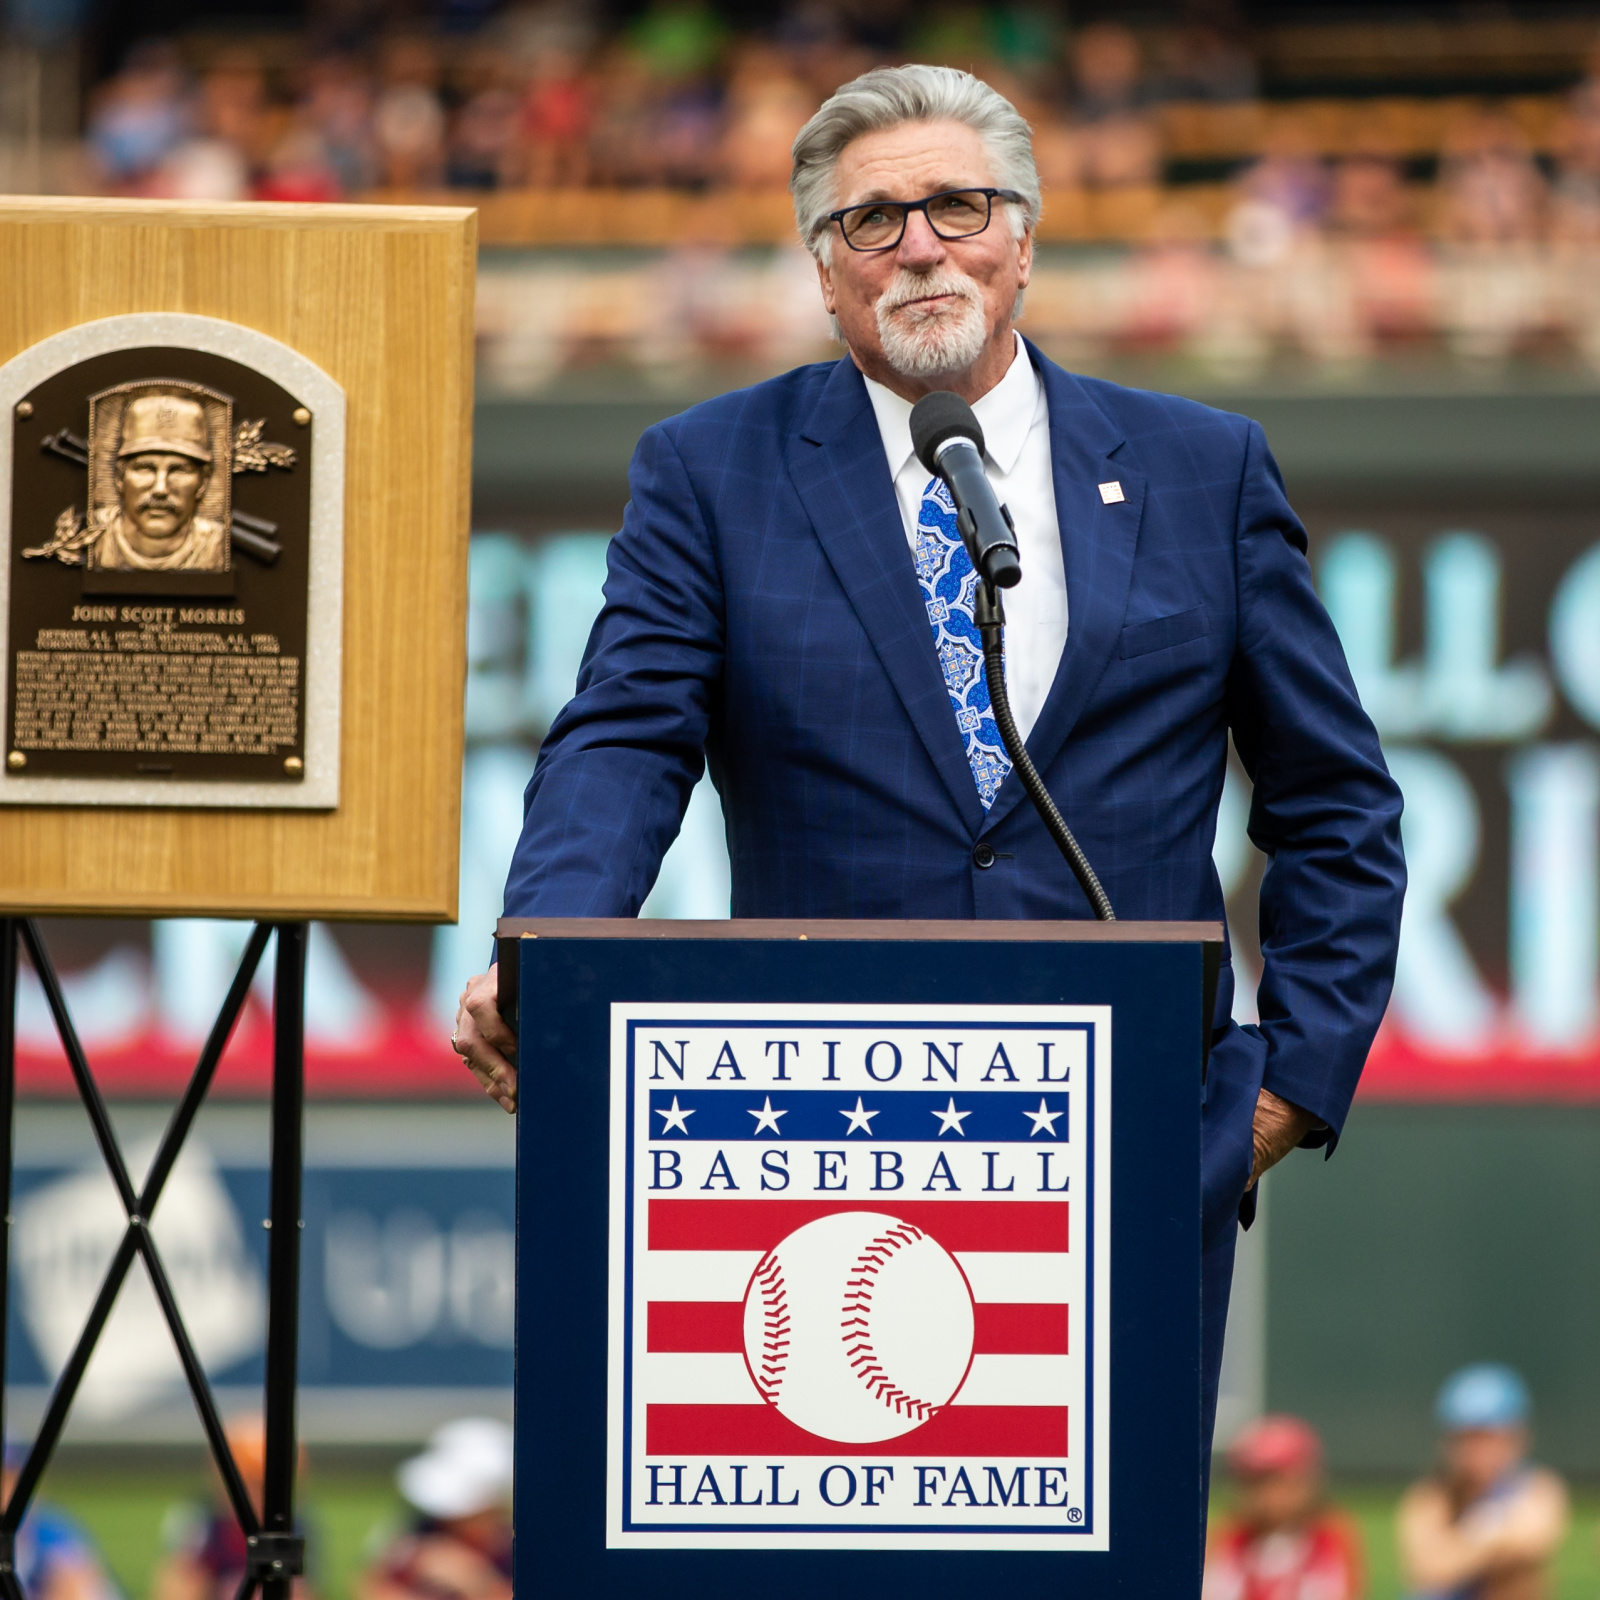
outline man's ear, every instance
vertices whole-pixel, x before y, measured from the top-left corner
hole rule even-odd
[[[1018,284],[1019,292],[1027,287],[1031,279],[1031,272],[1034,256],[1034,236],[1031,228],[1019,240]]]
[[[819,258],[814,258],[826,311],[831,315],[836,314],[835,293],[830,266]]]

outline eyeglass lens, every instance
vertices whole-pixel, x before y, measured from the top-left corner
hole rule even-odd
[[[945,238],[959,238],[982,232],[989,222],[990,197],[981,191],[954,191],[926,201],[926,213],[935,233]],[[882,202],[853,208],[842,220],[844,233],[851,246],[862,249],[882,248],[897,242],[904,228],[909,207],[898,203]]]

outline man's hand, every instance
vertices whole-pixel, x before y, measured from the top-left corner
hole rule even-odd
[[[1249,1184],[1253,1188],[1265,1172],[1285,1157],[1318,1124],[1318,1118],[1263,1087],[1259,1092],[1253,1120],[1254,1156]]]
[[[515,1049],[516,1040],[497,1008],[497,965],[470,980],[461,996],[451,1047],[462,1058],[488,1094],[509,1114],[516,1110],[517,1074],[507,1055]]]

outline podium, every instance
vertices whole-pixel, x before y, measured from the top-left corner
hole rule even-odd
[[[1200,1107],[1223,930],[1214,923],[502,920],[498,928],[501,1006],[519,1037],[516,1431],[517,1588],[524,1596],[808,1600],[849,1582],[927,1600],[1003,1591],[1009,1599],[1198,1594],[1201,1568]]]

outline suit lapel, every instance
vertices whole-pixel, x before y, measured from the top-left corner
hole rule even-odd
[[[1080,381],[1027,346],[1046,384],[1057,517],[1062,539],[1068,606],[1068,636],[1053,684],[1026,744],[1036,767],[1043,773],[1060,752],[1103,673],[1123,624],[1147,482],[1127,461],[1110,459],[1123,444],[1123,435],[1092,400]],[[991,828],[1026,797],[1020,780],[1013,772],[997,795],[987,822]],[[1114,481],[1121,485],[1123,502],[1103,504],[1099,484]]]
[[[941,778],[974,836],[982,829],[984,814],[932,645],[932,636],[873,409],[860,373],[848,357],[836,363],[810,415],[786,448],[788,471],[826,555]]]

